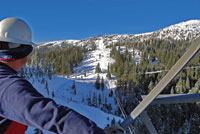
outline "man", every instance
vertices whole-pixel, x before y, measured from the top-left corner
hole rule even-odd
[[[112,134],[116,133],[122,134],[123,130],[120,127],[108,128],[105,131],[98,127],[95,123],[71,109],[57,104],[51,99],[43,97],[28,81],[24,79],[17,76],[17,72],[25,65],[28,60],[28,56],[31,52],[33,48],[32,45],[36,45],[32,41],[32,35],[30,27],[22,20],[17,18],[6,18],[0,22],[0,133],[9,134],[24,134],[28,126],[36,127],[36,128],[48,130],[56,133],[67,134]]]

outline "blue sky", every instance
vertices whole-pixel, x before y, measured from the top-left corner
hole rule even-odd
[[[38,42],[36,43],[42,42],[58,40],[75,39],[84,39],[89,37],[102,35],[109,34],[118,34],[132,33],[130,34],[149,32],[155,31],[170,25],[189,20],[194,19],[200,19],[200,0],[14,0],[5,0],[1,1],[0,16],[0,20],[1,20],[7,17],[18,17],[23,19],[30,25],[33,32],[33,41]]]

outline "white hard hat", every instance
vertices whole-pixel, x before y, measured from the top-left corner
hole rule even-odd
[[[30,28],[27,23],[22,20],[18,18],[7,18],[1,21],[0,22],[0,41],[5,42],[9,42],[19,44],[32,45],[36,45],[36,44],[32,42],[32,33]]]

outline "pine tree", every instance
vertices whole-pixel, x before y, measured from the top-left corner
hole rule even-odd
[[[91,106],[92,102],[91,104],[91,97],[89,97],[91,96],[87,97],[87,101],[89,106]]]
[[[73,94],[76,95],[77,93],[76,87],[74,90],[73,88]]]
[[[181,94],[186,92],[185,82],[184,84],[183,80],[181,76],[176,86],[176,93],[181,93]]]
[[[97,98],[95,92],[93,92],[92,103],[94,107],[97,107]]]
[[[47,73],[50,80],[52,79],[53,71],[52,72],[52,67],[49,63],[48,66]]]
[[[100,77],[98,73],[97,78],[95,84],[96,89],[100,89]]]
[[[124,54],[125,60],[128,60],[129,58],[128,48],[126,47]]]
[[[101,81],[101,90],[104,90],[104,78],[102,76]]]
[[[87,77],[86,71],[84,71],[84,77]]]
[[[195,77],[195,72],[193,67],[190,72],[191,79],[193,79],[194,81]]]
[[[172,87],[170,91],[170,94],[174,94],[174,88]]]
[[[109,97],[112,97],[113,95],[113,90],[110,90]]]
[[[111,80],[111,75],[110,71],[107,71],[107,75],[106,76],[108,80]]]
[[[76,80],[73,80],[72,89],[75,89],[76,88],[75,81]]]
[[[98,63],[95,70],[95,73],[101,73],[101,71],[100,64]]]
[[[54,90],[52,93],[52,96],[54,99],[55,95]]]
[[[101,99],[102,101],[101,96],[101,95],[100,93],[98,98],[99,102],[99,107],[101,104]]]
[[[195,68],[195,72],[194,79],[197,80],[198,80],[199,76],[198,78],[198,69],[200,68]]]
[[[116,124],[115,118],[114,117],[111,121],[111,126],[115,126]]]
[[[105,104],[107,104],[107,97],[105,97]]]
[[[108,63],[107,71],[107,75],[106,76],[109,81],[111,78],[110,67]]]
[[[189,91],[190,94],[195,93],[200,93],[200,78],[195,84],[195,86],[190,90]]]
[[[48,85],[48,81],[46,81],[46,82],[45,88],[49,97],[50,93]]]
[[[112,113],[112,107],[111,103],[109,103],[108,108],[109,112]]]
[[[152,81],[151,80],[148,87],[150,91],[153,89],[154,85]]]
[[[189,90],[190,90],[191,86],[190,85],[190,80],[188,76],[187,75],[186,84],[186,89]]]
[[[133,46],[133,51],[132,55],[135,62],[135,48]]]

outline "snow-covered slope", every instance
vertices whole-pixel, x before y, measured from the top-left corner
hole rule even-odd
[[[58,103],[69,107],[73,109],[87,117],[97,123],[99,127],[103,128],[110,124],[113,119],[117,122],[120,120],[122,121],[122,118],[113,115],[118,108],[113,95],[109,97],[110,91],[111,93],[111,88],[115,88],[115,79],[109,80],[106,79],[106,73],[108,64],[115,62],[110,56],[110,48],[106,48],[102,38],[98,39],[95,42],[97,49],[93,51],[89,51],[83,61],[78,67],[74,68],[74,74],[67,78],[60,76],[54,76],[50,79],[47,75],[40,76],[34,75],[29,78],[28,79],[40,93],[47,97],[51,97]],[[99,75],[102,80],[103,77],[105,86],[103,90],[101,89],[97,90],[94,84],[96,80],[97,76],[95,73],[95,67],[99,63],[102,71]],[[30,127],[27,133],[30,134],[34,133],[34,128]],[[105,104],[112,106],[110,111],[105,108]],[[75,87],[73,90],[72,86],[75,81]],[[51,93],[53,93],[54,91],[55,97],[52,97]],[[88,98],[90,99],[92,104],[89,104]],[[47,87],[50,94],[48,95]],[[92,105],[96,102],[96,106]],[[83,75],[86,71],[86,76]],[[47,134],[50,132],[45,131]],[[123,47],[122,50],[123,52]]]
[[[54,47],[58,46],[60,47],[64,45],[70,45],[68,44],[82,46],[86,46],[90,47],[91,44],[95,44],[96,41],[101,39],[106,46],[112,44],[112,43],[121,42],[128,40],[141,41],[146,40],[151,38],[155,38],[166,39],[170,37],[171,38],[177,40],[184,40],[188,39],[190,40],[194,40],[199,37],[200,37],[200,20],[189,20],[189,21],[178,23],[180,24],[175,24],[157,31],[149,32],[150,33],[136,34],[119,34],[107,35],[100,37],[93,37],[83,40],[65,40],[59,41],[49,42],[42,44],[39,46],[37,47]]]
[[[105,97],[109,95],[107,94],[110,92],[108,88],[105,88],[104,91],[99,90],[101,91],[96,90],[94,86],[94,82],[92,76],[91,77],[91,81],[88,76],[86,79],[82,79],[76,78],[78,79],[70,78],[66,78],[58,76],[53,76],[51,80],[50,80],[48,76],[44,75],[43,77],[39,78],[37,78],[34,76],[31,78],[29,80],[39,92],[43,94],[44,96],[53,98],[58,104],[64,105],[73,109],[92,120],[100,127],[102,128],[106,127],[106,125],[111,123],[111,120],[115,119],[116,122],[120,121],[118,120],[122,120],[121,118],[105,112],[101,110],[99,104],[97,108],[90,106],[88,106],[87,100],[86,100],[89,95],[91,95],[91,98],[95,93],[96,95],[101,94],[105,96],[102,96],[102,103],[105,103]],[[107,103],[112,103],[112,107],[116,109],[116,105],[113,98],[112,97],[107,99]],[[76,94],[74,94],[74,90],[72,88],[73,83],[74,79],[76,82]],[[27,132],[29,134],[33,134],[34,132],[34,128],[30,127]],[[48,83],[48,87],[50,94],[49,96],[46,87],[46,83]],[[52,97],[51,94],[53,92],[55,93],[55,97]],[[46,82],[42,83],[42,81],[44,78]],[[45,131],[45,134],[47,134],[50,132]],[[84,102],[83,101],[83,97],[84,99],[85,97]],[[78,77],[81,75],[77,75]]]
[[[158,32],[155,33],[159,35],[157,36],[161,38],[166,38],[170,37],[176,39],[176,40],[183,39],[194,39],[200,37],[200,20],[192,20],[184,22],[174,25],[173,25],[158,31]]]
[[[69,40],[50,42],[42,44],[37,48],[52,48],[63,47],[66,45],[70,45],[85,46],[91,48],[94,44],[97,48],[93,51],[89,51],[84,58],[82,62],[78,67],[74,68],[74,74],[67,78],[59,76],[54,76],[50,80],[47,75],[40,77],[33,76],[28,79],[35,87],[40,92],[45,96],[52,97],[51,93],[55,92],[55,97],[52,98],[58,103],[70,107],[75,110],[84,115],[92,120],[98,124],[103,129],[108,123],[109,125],[114,117],[116,122],[123,119],[119,117],[113,115],[117,109],[117,105],[115,101],[113,96],[109,97],[111,90],[115,88],[115,84],[116,82],[114,76],[111,81],[106,79],[107,66],[115,61],[110,57],[110,48],[107,48],[108,45],[118,42],[122,42],[128,40],[142,41],[151,38],[160,38],[164,39],[170,37],[178,40],[181,39],[189,39],[193,40],[200,36],[200,20],[192,20],[190,21],[184,22],[174,25],[168,27],[154,32],[142,34],[128,34],[118,35],[120,34],[113,35],[109,35],[101,37],[93,37],[83,40]],[[104,79],[105,86],[104,90],[97,90],[94,85],[98,74],[95,74],[95,68],[99,62],[102,72],[98,75]],[[139,56],[139,52],[135,49],[135,61],[139,62],[141,57]],[[111,111],[106,110],[103,104],[111,105],[112,109]],[[33,133],[34,128],[30,128],[27,132],[29,134]],[[96,106],[89,104],[89,98],[91,102],[95,100]],[[125,51],[125,47],[121,46],[121,51]],[[75,89],[71,88],[75,81]],[[48,95],[47,90],[47,84],[50,94]],[[45,134],[50,133],[45,131]],[[99,97],[101,98],[99,101]]]

